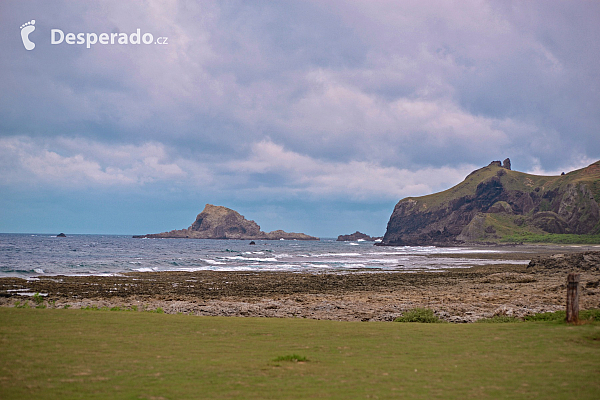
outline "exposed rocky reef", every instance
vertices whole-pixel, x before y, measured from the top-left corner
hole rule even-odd
[[[381,237],[372,237],[366,234],[356,231],[355,233],[347,235],[339,235],[337,239],[337,241],[360,241],[358,240],[365,241],[376,241],[382,239]]]
[[[600,234],[600,161],[582,169],[558,176],[538,176],[511,170],[511,160],[507,159],[502,163],[496,161],[469,174],[464,181],[445,191],[426,196],[406,198],[398,202],[389,220],[383,244],[394,245],[453,245],[463,243],[475,243],[497,242],[506,236],[524,234]]]
[[[255,221],[247,219],[236,211],[222,206],[218,206],[207,204],[204,209],[197,217],[193,224],[186,229],[176,230],[155,234],[137,235],[133,238],[183,238],[206,239],[233,239],[256,240],[319,240],[319,238],[300,233],[286,232],[282,230],[277,230],[270,232],[263,232]]]
[[[537,256],[533,258],[528,265],[527,270],[530,271],[537,271],[554,270],[566,273],[574,271],[593,271],[600,272],[600,251],[585,251],[587,252],[573,253],[558,253],[550,256],[544,255]],[[598,282],[596,282],[594,287],[598,287]],[[594,285],[593,281],[590,286]]]

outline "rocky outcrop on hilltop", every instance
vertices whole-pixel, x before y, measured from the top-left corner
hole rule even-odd
[[[379,237],[372,237],[366,234],[356,231],[355,233],[347,235],[339,235],[337,239],[337,241],[357,241],[361,240],[368,241],[375,241],[383,238]]]
[[[537,234],[600,234],[600,161],[582,169],[558,176],[538,176],[511,170],[510,160],[506,159],[502,164],[498,160],[468,175],[464,181],[452,188],[442,192],[426,196],[406,198],[398,202],[389,220],[383,244],[398,245],[449,245],[478,242],[497,242],[508,235]]]
[[[189,228],[154,234],[133,236],[139,238],[183,238],[206,239],[233,239],[256,240],[278,240],[282,239],[293,240],[319,240],[318,238],[301,233],[291,233],[280,230],[269,232],[263,232],[255,221],[249,220],[234,210],[221,206],[215,206],[208,203]]]

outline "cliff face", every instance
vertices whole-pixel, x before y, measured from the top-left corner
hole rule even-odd
[[[208,239],[235,239],[258,240],[277,240],[281,239],[298,240],[320,240],[317,238],[301,233],[290,233],[279,230],[267,233],[260,230],[260,226],[255,221],[244,219],[246,218],[234,210],[221,206],[216,206],[207,204],[204,209],[197,217],[193,224],[188,229],[175,230],[168,232],[138,236],[133,237],[160,238],[185,238]]]
[[[510,170],[510,162],[507,158],[502,166],[498,161],[473,172],[461,183],[446,191],[422,197],[406,198],[397,203],[389,221],[383,243],[393,245],[448,245],[469,242],[494,242],[507,235],[525,233],[554,233],[595,234],[600,232],[600,161],[582,169],[560,176],[538,176]]]

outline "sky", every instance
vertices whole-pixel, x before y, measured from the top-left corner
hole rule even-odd
[[[207,203],[226,206],[257,222],[266,231],[280,229],[329,238],[358,231],[382,237],[395,204],[404,197],[425,195],[452,187],[477,168],[510,157],[513,169],[548,176],[587,166],[600,158],[600,1],[384,1],[123,1],[0,1],[0,233],[68,233],[141,234],[188,228]],[[93,43],[104,32],[115,44]],[[36,46],[27,51],[25,38]],[[77,45],[77,33],[85,40]]]

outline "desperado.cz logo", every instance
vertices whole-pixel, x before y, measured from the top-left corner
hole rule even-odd
[[[158,37],[155,41],[153,33],[141,33],[141,29],[137,28],[136,32],[130,34],[122,33],[87,33],[83,32],[77,33],[65,33],[60,29],[51,29],[50,34],[50,43],[53,45],[64,43],[68,45],[84,45],[89,49],[93,45],[97,44],[104,45],[127,45],[131,44],[136,45],[143,44],[148,45],[153,44],[164,45],[168,45],[168,37]],[[34,50],[35,44],[30,40],[29,36],[35,29],[35,20],[31,20],[20,27],[23,44],[26,50]]]
[[[35,20],[32,20],[20,26],[21,32],[21,36],[23,43],[24,46],[26,50],[33,50],[35,47],[35,43],[32,42],[29,38],[29,34],[33,32],[35,29]]]

